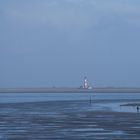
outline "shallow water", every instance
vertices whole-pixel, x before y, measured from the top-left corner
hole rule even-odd
[[[78,101],[87,100],[87,102],[95,101],[99,101],[103,100],[106,101],[111,100],[113,101],[108,103],[100,102],[99,105],[98,109],[102,108],[106,109],[110,109],[114,111],[127,112],[136,112],[136,109],[133,107],[128,106],[124,106],[120,107],[121,104],[124,104],[131,103],[131,100],[133,104],[135,99],[136,100],[135,103],[137,100],[140,101],[140,94],[138,93],[112,93],[114,94],[107,93],[109,94],[102,93],[98,93],[94,94],[90,93],[72,93],[74,94],[68,93],[2,93],[4,94],[0,94],[0,103],[20,103],[37,102],[54,101],[73,101],[77,100]],[[120,100],[120,101],[120,102],[114,102],[114,100]],[[122,103],[121,100],[123,100]]]
[[[112,93],[114,94],[108,93],[110,94],[104,93],[95,93],[97,94],[91,93],[1,93],[0,96],[0,103],[16,103],[29,102],[33,102],[50,101],[66,101],[83,100],[90,100],[90,97],[93,100],[107,100],[112,99],[110,100],[119,99],[127,99],[125,100],[134,99],[140,99],[140,94],[138,93],[123,93],[125,94],[119,93]]]
[[[139,114],[135,113],[129,113],[131,114],[113,112],[109,109],[104,110],[104,107],[99,106],[99,101],[90,103],[86,101],[49,101],[51,102],[15,103],[6,103],[0,104],[0,136],[2,140],[23,140],[21,139],[34,140],[42,139],[46,140],[57,139],[79,140],[84,139],[88,140],[93,139],[106,139],[106,140],[115,138],[124,140],[125,139],[134,138],[136,139],[140,137],[139,129],[140,119]]]
[[[84,139],[86,140],[101,139],[110,140],[115,139],[119,140],[140,139],[140,133],[139,129],[140,123],[140,114],[136,112],[135,107],[131,113],[127,113],[130,112],[126,110],[126,107],[120,107],[121,104],[131,102],[136,102],[140,101],[140,94],[130,94],[126,95],[112,94],[19,94],[0,94],[0,139],[5,140],[38,140],[42,139],[47,140],[55,139],[60,140],[80,140]],[[92,101],[89,100],[92,99]]]

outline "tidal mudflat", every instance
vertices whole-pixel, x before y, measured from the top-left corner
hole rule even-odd
[[[120,108],[120,110],[114,110],[110,104],[114,104],[119,107],[123,103],[129,102],[124,100],[111,100],[105,101],[101,100],[89,102],[84,100],[82,101],[53,101],[25,103],[0,103],[0,139],[5,140],[50,140],[54,139],[59,140],[94,140],[98,139],[111,140],[140,140],[140,114],[136,112],[135,107],[133,112],[123,111],[123,108]]]

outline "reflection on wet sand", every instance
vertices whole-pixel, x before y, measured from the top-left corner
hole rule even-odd
[[[140,127],[140,117],[137,113],[133,113],[113,110],[111,105],[113,104],[111,100],[109,101],[94,101],[90,104],[89,102],[85,101],[57,101],[29,103],[10,103],[0,104],[0,138],[4,140],[20,140],[25,139],[30,140],[47,139],[49,140],[54,139],[61,140],[65,139],[72,140],[79,140],[84,139],[88,140],[99,139],[111,140],[115,138],[115,139],[120,140],[139,139],[140,135],[139,131]],[[122,102],[118,101],[112,101],[119,107]]]

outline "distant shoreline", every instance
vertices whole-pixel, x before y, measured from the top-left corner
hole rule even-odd
[[[0,93],[140,93],[140,88],[105,88],[99,87],[97,88],[98,87],[91,89],[75,88],[0,88]]]

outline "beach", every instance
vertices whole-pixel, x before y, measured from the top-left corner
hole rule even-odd
[[[98,139],[111,140],[124,140],[135,139],[135,140],[140,138],[140,114],[137,112],[135,107],[129,106],[129,108],[120,105],[128,103],[139,103],[139,98],[138,100],[134,99],[130,100],[123,99],[105,100],[101,100],[90,100],[92,101],[87,100],[57,101],[30,102],[10,103],[0,103],[0,139],[5,140],[49,140],[53,139],[60,140],[94,140]],[[134,111],[126,111],[130,109],[130,108]]]

